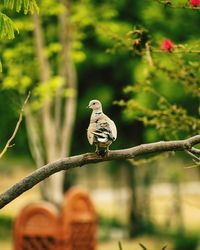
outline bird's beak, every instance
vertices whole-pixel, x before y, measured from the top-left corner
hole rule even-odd
[[[88,104],[86,108],[91,108],[90,104],[89,106]]]

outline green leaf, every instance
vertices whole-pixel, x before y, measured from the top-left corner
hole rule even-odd
[[[141,243],[139,243],[139,244],[143,250],[147,250],[147,248]]]
[[[17,28],[15,26],[13,21],[6,15],[0,12],[0,39],[14,39],[15,35],[15,31],[19,32]]]
[[[35,9],[38,13],[38,6],[36,2],[36,0],[4,0],[4,5],[5,7],[13,10],[14,9],[18,12],[22,11],[25,13],[23,14],[28,14],[28,12],[33,13]]]

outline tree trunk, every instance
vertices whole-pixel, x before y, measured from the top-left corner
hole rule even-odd
[[[130,208],[129,215],[129,234],[130,238],[132,238],[136,236],[140,233],[141,233],[142,227],[142,215],[140,209],[138,196],[137,183],[137,178],[136,167],[131,163],[127,165],[128,177],[128,184],[131,190]]]
[[[70,20],[71,0],[59,0],[65,6],[65,10],[61,12],[59,17],[60,31],[60,43],[62,48],[60,56],[60,75],[63,83],[58,89],[56,94],[55,107],[55,124],[61,133],[57,136],[57,140],[56,142],[59,149],[57,156],[61,158],[64,157],[69,156],[70,151],[71,139],[73,131],[74,124],[76,111],[77,97],[77,80],[75,68],[70,56],[72,39],[72,32]],[[63,196],[63,192],[64,172],[60,172],[52,177],[51,176],[52,193],[54,197],[53,199],[59,204],[62,200]],[[68,89],[70,94],[65,98],[64,103],[64,116],[62,120],[61,113],[62,106],[61,104],[63,100],[63,89]]]
[[[70,19],[70,13],[71,1],[67,0],[60,2],[65,6],[65,10],[60,13],[59,21],[60,33],[60,40],[61,48],[59,74],[61,77],[62,83],[56,92],[55,100],[51,99],[47,96],[40,111],[35,115],[39,116],[38,123],[34,122],[37,118],[31,113],[31,109],[26,114],[26,122],[31,152],[37,166],[40,167],[46,163],[55,161],[56,159],[69,156],[70,151],[71,139],[75,118],[77,98],[77,83],[75,67],[70,57],[72,37]],[[44,37],[44,33],[38,14],[34,13],[33,18],[36,49],[36,54],[38,59],[40,70],[40,76],[41,84],[47,84],[51,79],[52,71],[47,57],[44,52],[45,46]],[[42,194],[43,198],[53,203],[58,204],[62,201],[63,193],[64,172],[60,172],[50,177],[43,183]],[[63,93],[68,88],[70,95],[65,97]],[[38,133],[39,127],[42,132]]]

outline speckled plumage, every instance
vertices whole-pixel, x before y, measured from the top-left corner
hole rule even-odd
[[[88,107],[92,109],[93,109],[90,120],[90,122],[89,126],[87,130],[87,134],[88,140],[91,145],[95,144],[96,146],[96,150],[97,154],[102,148],[104,150],[102,151],[107,151],[109,146],[112,142],[116,140],[117,136],[117,130],[114,122],[106,115],[103,112],[101,103],[97,100],[93,100],[89,103]]]

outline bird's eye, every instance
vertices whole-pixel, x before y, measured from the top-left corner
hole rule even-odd
[[[91,104],[94,105],[95,105],[95,101],[94,103]]]

